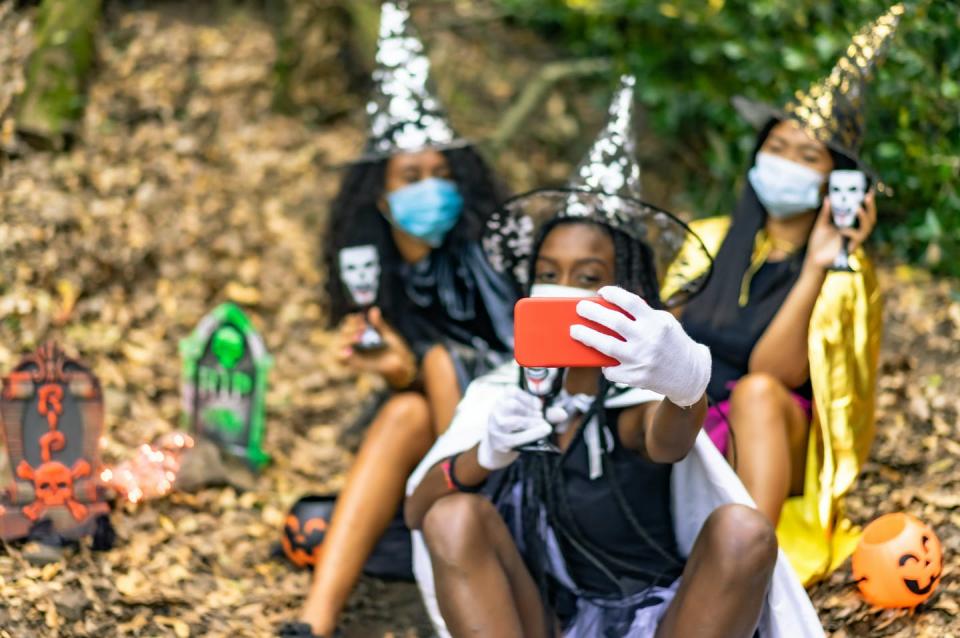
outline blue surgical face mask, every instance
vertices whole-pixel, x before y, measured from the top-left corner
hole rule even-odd
[[[463,199],[453,181],[436,178],[428,178],[394,191],[386,196],[393,223],[403,231],[422,240],[432,247],[440,246],[448,232],[455,226],[462,212]]]
[[[775,155],[759,151],[756,157],[756,163],[748,173],[748,178],[758,198],[771,216],[777,219],[785,219],[819,207],[821,200],[821,189],[826,177],[818,171]]]

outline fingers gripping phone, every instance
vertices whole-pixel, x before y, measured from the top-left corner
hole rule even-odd
[[[570,335],[570,327],[575,324],[583,324],[600,332],[622,339],[617,333],[579,316],[575,308],[582,298],[523,298],[516,303],[514,313],[514,339],[515,359],[521,366],[536,368],[605,367],[616,366],[619,362],[573,339]],[[598,297],[586,299],[625,314],[622,309]]]

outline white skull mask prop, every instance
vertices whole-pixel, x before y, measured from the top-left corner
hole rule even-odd
[[[849,228],[853,226],[866,194],[866,176],[862,171],[854,170],[835,170],[830,173],[829,186],[829,195],[833,219],[839,228]]]
[[[342,249],[339,253],[339,265],[341,278],[356,305],[363,307],[371,306],[376,300],[379,285],[380,271],[379,255],[375,245],[361,245]]]
[[[523,368],[527,391],[536,396],[541,397],[546,397],[553,391],[555,382],[560,371],[560,368]]]

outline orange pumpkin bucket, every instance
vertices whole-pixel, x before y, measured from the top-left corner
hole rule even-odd
[[[939,539],[930,527],[915,517],[902,513],[895,513],[882,516],[872,522],[865,528],[863,536],[852,558],[853,575],[864,598],[873,605],[886,608],[915,607],[929,598],[939,582],[942,571],[942,549]]]

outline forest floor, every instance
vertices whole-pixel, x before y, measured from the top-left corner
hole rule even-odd
[[[32,565],[22,544],[0,550],[0,636],[269,636],[279,621],[293,618],[308,587],[309,575],[272,556],[286,510],[300,494],[338,490],[352,455],[337,442],[344,426],[376,384],[350,375],[331,359],[321,303],[319,232],[339,174],[329,167],[350,159],[363,143],[362,120],[341,117],[320,125],[271,110],[275,41],[269,24],[246,12],[186,19],[182,4],[157,3],[135,10],[110,2],[98,40],[98,63],[77,145],[60,154],[36,152],[15,144],[10,118],[4,119],[0,141],[5,152],[0,187],[0,370],[9,370],[23,354],[53,336],[93,367],[103,383],[106,407],[105,462],[127,459],[137,446],[177,427],[180,413],[178,343],[216,303],[230,298],[247,308],[275,359],[268,399],[268,447],[274,461],[260,477],[227,476],[228,486],[177,494],[141,505],[118,504],[112,518],[119,537],[114,550],[94,554],[86,545],[45,566]],[[870,459],[848,503],[854,522],[865,523],[885,512],[907,510],[933,525],[944,545],[945,565],[938,593],[913,613],[872,610],[858,597],[847,565],[810,591],[825,627],[832,636],[960,636],[957,599],[960,588],[960,453],[957,420],[960,408],[960,293],[955,282],[934,279],[922,271],[888,264],[881,267],[886,323],[879,387],[877,436]],[[413,586],[364,578],[343,616],[347,636],[426,636],[429,630]],[[0,2],[0,115],[22,88],[22,67],[31,43],[32,13]],[[534,149],[535,162],[504,154],[498,164],[515,189],[562,177],[570,165]],[[505,63],[481,65],[475,76],[493,113],[507,103],[526,68]],[[545,106],[555,127],[576,136],[577,117],[553,97]],[[434,51],[456,50],[463,64],[478,63],[474,44],[436,35]],[[357,111],[363,100],[347,97],[345,106]]]

